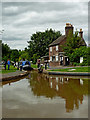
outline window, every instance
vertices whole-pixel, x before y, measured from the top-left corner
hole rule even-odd
[[[67,57],[67,62],[69,60]]]
[[[58,51],[58,46],[56,46],[56,51]]]
[[[60,56],[60,61],[63,61],[63,56]]]
[[[52,56],[52,61],[55,61],[55,56]]]
[[[50,52],[52,52],[52,47],[50,47]]]
[[[80,57],[80,63],[84,62],[83,61],[83,57]]]
[[[50,61],[52,61],[52,57],[50,57]]]
[[[56,61],[58,61],[58,56],[56,56]]]

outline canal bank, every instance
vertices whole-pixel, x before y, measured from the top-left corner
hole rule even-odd
[[[30,72],[22,71],[18,71],[18,70],[15,72],[13,72],[0,75],[0,81],[6,81],[14,79],[21,78],[28,75],[29,73]]]
[[[45,74],[54,75],[63,75],[68,76],[66,75],[71,76],[90,76],[90,73],[88,72],[66,72],[54,71],[50,71],[50,68],[49,70],[47,69],[48,70],[43,70],[44,75]],[[38,69],[36,68],[33,69],[36,71],[38,71]]]
[[[55,75],[64,75],[77,76],[90,76],[90,73],[86,72],[59,72],[53,71],[55,72],[51,71],[44,70],[43,72],[44,74]]]
[[[30,73],[26,71],[21,71],[17,70],[16,72],[7,73],[3,74],[0,75],[0,81],[6,81],[15,79],[20,78],[21,78],[28,75]],[[52,75],[59,75],[72,76],[88,76],[86,77],[90,76],[90,73],[88,72],[67,72],[53,71],[47,70],[43,70],[44,75],[45,74]],[[32,69],[35,71],[38,71],[38,69],[36,68]]]

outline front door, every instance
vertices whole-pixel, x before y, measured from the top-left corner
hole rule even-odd
[[[67,57],[65,57],[65,64],[66,66],[69,65],[69,58]]]
[[[60,65],[63,65],[63,56],[60,56]]]

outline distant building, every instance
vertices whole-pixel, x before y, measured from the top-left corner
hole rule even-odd
[[[70,31],[72,35],[73,34],[73,30],[74,28],[70,23],[66,23],[65,31],[65,35],[63,35],[58,38],[49,45],[49,59],[50,63],[49,61],[49,66],[58,66],[65,65],[63,66],[69,65],[70,62],[68,56],[63,55],[66,53],[62,50],[62,47],[60,47],[66,43],[66,41],[67,37]],[[82,29],[80,29],[79,36],[81,37],[82,45],[82,46],[86,46],[86,44],[83,38],[83,33]]]

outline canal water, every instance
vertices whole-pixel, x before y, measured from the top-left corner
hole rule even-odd
[[[28,76],[24,78],[11,81],[5,82],[2,83],[2,117],[5,118],[88,118],[88,79],[83,77],[80,78],[76,76],[77,77],[63,76],[59,76],[43,74],[38,73],[34,71],[32,71]]]

